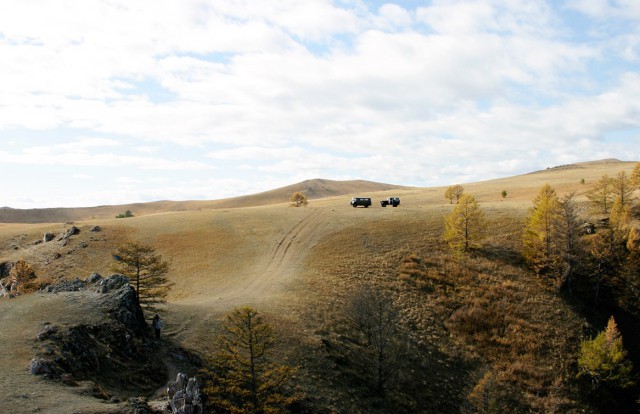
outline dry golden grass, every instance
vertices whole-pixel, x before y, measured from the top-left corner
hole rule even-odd
[[[42,278],[84,278],[94,271],[108,276],[113,261],[111,254],[117,245],[131,239],[152,245],[172,264],[169,278],[176,284],[169,296],[166,310],[167,336],[188,348],[208,350],[222,315],[236,306],[251,304],[270,318],[287,346],[281,357],[309,364],[299,375],[300,382],[324,395],[318,404],[354,401],[355,396],[333,387],[329,373],[332,365],[324,359],[321,340],[342,321],[346,297],[361,283],[377,283],[394,292],[403,306],[403,323],[414,341],[430,351],[433,372],[458,377],[450,382],[432,385],[451,401],[461,401],[489,371],[502,390],[518,390],[520,401],[537,410],[549,402],[547,392],[556,379],[558,355],[565,355],[574,343],[580,320],[548,286],[532,281],[531,274],[518,265],[515,251],[519,240],[519,228],[533,198],[544,183],[550,183],[560,195],[574,190],[582,201],[589,185],[605,174],[614,177],[619,171],[631,172],[635,162],[599,162],[554,168],[534,173],[485,182],[462,184],[486,212],[492,228],[487,256],[461,262],[449,254],[442,242],[442,217],[452,209],[444,194],[445,188],[403,188],[375,191],[356,185],[339,189],[353,193],[310,200],[309,207],[293,208],[286,202],[294,188],[286,188],[282,203],[254,206],[273,202],[273,194],[234,201],[239,208],[222,208],[219,202],[164,202],[130,208],[137,217],[122,219],[110,218],[128,207],[118,206],[115,212],[102,207],[80,212],[87,217],[104,217],[74,221],[81,231],[65,245],[60,241],[37,243],[47,231],[59,234],[70,224],[0,224],[0,264],[25,258]],[[367,209],[349,207],[351,195],[365,195],[374,198],[374,205]],[[395,195],[403,200],[398,208],[381,208],[378,200]],[[14,306],[36,306],[27,299],[22,299]],[[474,370],[456,368],[457,364],[473,364]],[[103,229],[99,232],[89,231],[95,224]],[[325,193],[333,191],[326,182]],[[8,339],[0,337],[6,348]]]

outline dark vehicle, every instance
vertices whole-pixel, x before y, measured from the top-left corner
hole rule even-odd
[[[381,201],[380,202],[380,203],[382,207],[386,207],[388,205],[392,205],[390,206],[397,207],[400,203],[400,198],[398,197],[390,197],[386,199]]]
[[[367,208],[372,205],[372,203],[371,198],[359,197],[355,197],[351,199],[350,203],[352,207],[356,207],[361,206]]]

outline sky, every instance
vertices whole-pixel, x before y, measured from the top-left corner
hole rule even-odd
[[[167,200],[211,200],[260,192],[315,178],[339,180],[361,179],[394,184],[428,187],[480,181],[521,174],[565,164],[609,158],[631,161],[640,160],[640,0],[405,0],[397,2],[348,0],[5,0],[0,5],[0,205],[15,208],[71,207]]]

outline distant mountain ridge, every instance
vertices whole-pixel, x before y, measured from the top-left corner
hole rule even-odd
[[[18,209],[7,207],[0,208],[0,223],[57,223],[82,220],[111,218],[128,210],[132,211],[135,216],[153,214],[174,211],[250,207],[288,202],[292,194],[298,191],[302,192],[310,199],[317,199],[327,197],[387,190],[409,188],[404,186],[360,180],[338,181],[318,178],[259,193],[217,200],[157,201],[153,202],[89,207]]]

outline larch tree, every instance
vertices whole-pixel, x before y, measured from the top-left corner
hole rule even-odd
[[[624,203],[622,197],[617,197],[612,206],[609,218],[609,227],[612,233],[613,243],[617,245],[626,247],[627,241],[629,238],[629,233],[631,229],[632,216],[628,205]]]
[[[581,228],[578,213],[578,208],[575,199],[575,193],[566,194],[559,202],[560,208],[560,219],[558,225],[558,234],[562,243],[562,261],[563,265],[560,277],[560,287],[565,287],[572,294],[573,282],[573,277],[576,271],[577,266],[584,254],[584,248],[581,239]]]
[[[557,277],[562,268],[563,250],[560,228],[563,217],[562,207],[555,191],[549,184],[545,184],[541,189],[535,199],[527,217],[522,238],[523,242],[523,255],[528,264],[539,274],[551,274]]]
[[[354,293],[348,303],[348,316],[355,329],[365,339],[361,343],[363,352],[358,355],[366,361],[362,365],[374,380],[376,391],[381,395],[385,394],[389,381],[395,376],[397,368],[397,356],[399,337],[399,326],[400,312],[393,299],[392,295],[376,287],[364,286]]]
[[[462,196],[464,192],[464,190],[463,186],[456,184],[457,185],[449,186],[445,191],[445,198],[449,200],[451,205],[452,203],[453,205],[453,201],[455,198],[457,204]]]
[[[480,208],[474,197],[468,194],[463,194],[451,213],[445,217],[445,229],[444,238],[449,244],[452,249],[459,252],[464,252],[468,251],[472,248],[480,247],[481,243],[486,237],[486,221],[484,213]]]
[[[295,370],[289,366],[276,364],[272,361],[271,356],[276,340],[272,328],[252,307],[235,308],[231,313],[227,314],[222,324],[223,333],[216,339],[216,350],[211,360],[213,368],[209,373],[212,379],[204,389],[215,412],[232,413],[285,413],[287,407],[295,401],[296,397],[287,395],[286,388]]]
[[[172,285],[166,276],[169,270],[169,263],[163,260],[161,255],[151,246],[135,242],[129,242],[119,246],[113,254],[116,263],[113,267],[114,271],[128,277],[131,285],[134,289],[136,298],[143,310],[155,311],[155,306],[160,303],[164,303],[167,295]]]
[[[614,199],[620,200],[620,203],[625,206],[630,204],[634,188],[630,178],[626,175],[625,171],[620,171],[612,181],[613,189],[613,193]]]
[[[587,376],[591,379],[593,390],[604,384],[618,388],[627,388],[634,385],[632,372],[633,368],[632,362],[627,359],[627,352],[624,346],[622,337],[617,327],[615,320],[612,316],[609,320],[605,330],[599,333],[594,339],[583,341],[581,344],[578,360],[579,376]]]
[[[16,262],[16,263],[11,269],[9,273],[10,286],[10,290],[19,293],[23,293],[24,287],[30,279],[35,277],[35,272],[28,262],[22,258]]]
[[[293,193],[290,199],[292,206],[299,207],[308,205],[308,200],[305,194],[301,192],[297,192]]]
[[[640,189],[640,162],[638,162],[634,167],[630,175],[630,182],[634,189]]]
[[[604,214],[608,214],[615,198],[614,187],[614,180],[607,175],[604,175],[595,183],[593,188],[587,193],[587,197],[593,205],[596,212]]]

